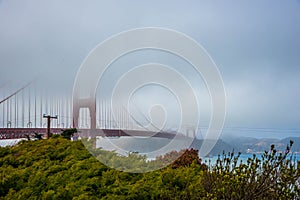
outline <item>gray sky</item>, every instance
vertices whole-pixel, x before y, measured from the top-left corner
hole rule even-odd
[[[184,33],[193,38],[207,50],[217,65],[223,78],[227,96],[227,114],[225,126],[230,127],[266,127],[284,130],[278,134],[283,134],[285,129],[300,128],[300,96],[299,92],[300,80],[300,1],[295,0],[283,1],[279,0],[217,1],[176,1],[172,0],[160,1],[110,1],[61,1],[57,0],[47,1],[29,1],[1,0],[0,5],[0,86],[6,83],[28,81],[38,76],[46,82],[54,81],[53,88],[61,87],[62,84],[71,89],[77,71],[83,60],[96,45],[110,36],[132,28],[149,27],[161,27],[173,29]],[[157,54],[150,53],[144,60],[139,58],[141,62],[154,58],[160,61],[169,57],[158,58]],[[204,111],[203,117],[208,121],[209,117],[207,103],[200,105]],[[292,132],[286,135],[298,135],[300,131]],[[270,132],[263,132],[268,137]],[[189,76],[188,69],[184,75]]]

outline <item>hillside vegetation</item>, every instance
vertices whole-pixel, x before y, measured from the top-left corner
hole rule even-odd
[[[260,160],[255,155],[244,164],[238,163],[238,157],[231,153],[221,155],[215,166],[207,166],[201,163],[196,150],[186,150],[182,157],[169,166],[152,172],[144,173],[128,173],[109,168],[97,160],[94,156],[106,156],[106,160],[117,164],[127,158],[119,156],[112,152],[107,152],[100,150],[93,152],[94,157],[79,140],[75,142],[60,137],[47,140],[24,141],[15,146],[0,148],[0,199],[295,199],[299,196],[298,181],[300,171],[297,164],[292,163],[288,154],[291,145],[288,145],[286,153],[282,154],[277,153],[273,146]],[[145,166],[146,159],[136,154],[131,154],[128,163],[134,163],[138,166]],[[162,164],[168,159],[179,152],[172,152],[157,159],[159,161],[152,161],[153,165]]]

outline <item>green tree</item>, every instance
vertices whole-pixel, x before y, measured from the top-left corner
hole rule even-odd
[[[63,130],[62,134],[61,132],[61,135],[63,138],[68,139],[70,140],[72,136],[73,137],[76,132],[77,134],[77,129],[75,128],[72,128],[68,129]]]
[[[34,138],[37,140],[41,140],[42,138],[42,134],[38,133],[35,132],[34,134]],[[28,137],[27,138],[28,140]],[[30,138],[29,139],[30,141]]]

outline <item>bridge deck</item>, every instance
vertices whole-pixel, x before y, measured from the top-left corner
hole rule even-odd
[[[82,137],[88,137],[95,138],[96,136],[111,137],[132,136],[139,137],[154,137],[167,138],[171,139],[175,137],[176,133],[162,132],[143,131],[139,130],[129,130],[107,129],[98,129],[94,130],[86,129],[79,129],[79,131],[78,135]],[[47,129],[45,128],[0,128],[0,140],[7,139],[13,139],[26,138],[26,134],[27,135],[33,136],[35,132],[36,133],[42,134],[46,134]],[[53,133],[60,133],[64,130],[61,128],[52,128],[51,131]],[[182,135],[182,137],[187,137],[183,135]]]

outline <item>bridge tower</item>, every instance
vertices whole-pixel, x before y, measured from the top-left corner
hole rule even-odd
[[[195,138],[196,136],[196,131],[194,127],[188,127],[186,130],[186,135],[187,137],[191,137]],[[190,135],[191,132],[192,135]]]
[[[89,111],[91,121],[90,128],[92,129],[96,129],[96,98],[83,99],[79,99],[77,98],[78,99],[73,99],[73,127],[74,127],[78,128],[79,122],[78,124],[79,119],[80,109],[83,108],[87,108]]]

